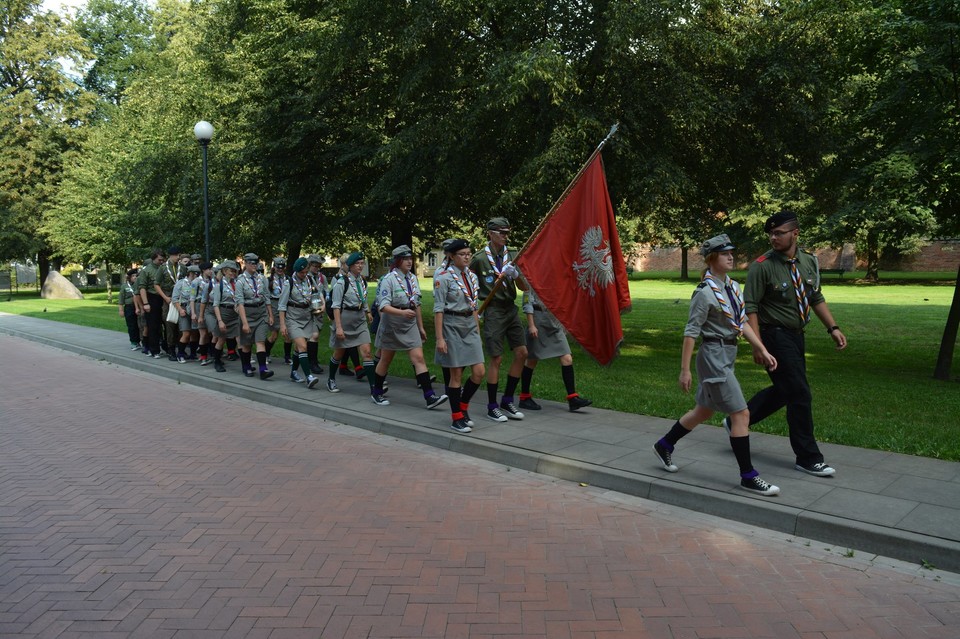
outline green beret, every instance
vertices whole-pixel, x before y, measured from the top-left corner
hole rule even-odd
[[[363,253],[359,251],[351,252],[346,259],[346,264],[349,268],[358,261],[365,259]]]
[[[307,268],[309,264],[307,259],[303,257],[299,257],[293,264],[293,272],[297,273],[302,271]]]

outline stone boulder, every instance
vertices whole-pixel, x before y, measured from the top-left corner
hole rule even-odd
[[[41,289],[41,298],[46,299],[84,299],[82,294],[73,283],[56,271],[51,269]]]

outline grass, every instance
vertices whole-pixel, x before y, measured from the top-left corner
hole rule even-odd
[[[960,462],[960,383],[933,380],[932,373],[953,293],[953,286],[924,281],[891,285],[870,285],[831,278],[825,281],[825,294],[836,319],[849,339],[849,347],[840,353],[816,320],[808,332],[808,372],[813,391],[818,440]],[[679,280],[631,280],[634,310],[623,317],[625,340],[620,357],[608,368],[600,367],[573,344],[578,390],[604,408],[675,419],[693,405],[693,397],[678,390],[680,343],[693,283]],[[125,325],[115,305],[107,305],[104,292],[93,292],[82,301],[38,299],[36,294],[14,294],[12,301],[0,301],[0,311],[125,332]],[[564,395],[557,359],[540,363],[534,381],[534,395],[561,401]],[[738,377],[747,397],[768,384],[766,373],[752,362],[749,346],[742,346],[737,365]],[[783,411],[753,427],[759,431],[785,435],[787,431]],[[410,367],[405,357],[397,357],[392,365],[391,376],[410,376]],[[428,321],[427,361],[432,361],[433,342],[432,321]],[[431,286],[425,282],[425,308],[432,308]],[[118,335],[118,346],[126,345],[125,337]]]

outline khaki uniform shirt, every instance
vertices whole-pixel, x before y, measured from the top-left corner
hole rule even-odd
[[[484,250],[480,250],[472,258],[469,267],[477,276],[480,288],[479,297],[481,303],[488,297],[498,277]],[[513,281],[505,280],[497,290],[491,303],[500,306],[514,305],[517,297],[517,287]],[[509,260],[512,261],[512,254],[506,246],[504,250],[500,255],[500,267]]]
[[[156,278],[156,282],[167,296],[171,296],[176,283],[179,279],[179,263],[172,264],[168,259],[166,262],[158,267]]]
[[[784,254],[771,250],[750,264],[744,291],[745,310],[747,314],[756,313],[760,325],[777,326],[793,330],[804,329],[805,323],[800,315],[789,263]],[[825,300],[822,293],[818,262],[814,256],[806,252],[798,250],[796,256],[799,271],[811,309]]]

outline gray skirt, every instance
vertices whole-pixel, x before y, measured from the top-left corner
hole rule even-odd
[[[476,320],[473,316],[465,317],[445,314],[443,318],[443,336],[447,344],[447,353],[435,352],[435,363],[447,368],[459,368],[481,363],[484,361],[481,335],[478,329]]]
[[[208,304],[203,315],[204,325],[214,338],[220,338],[220,333],[215,314],[214,314],[212,305]]]
[[[345,337],[342,341],[336,339],[336,331],[335,324],[331,322],[331,331],[329,345],[333,349],[349,348],[363,344],[369,344],[371,340],[368,326],[366,320],[366,316],[363,310],[357,310],[341,309],[341,323]]]
[[[416,318],[408,319],[397,317],[381,312],[379,326],[376,337],[375,347],[392,351],[406,351],[423,346]]]
[[[241,346],[249,346],[255,343],[265,341],[269,332],[269,327],[267,321],[267,312],[266,305],[264,304],[257,307],[244,307],[247,323],[250,329],[250,333],[244,333],[241,326],[239,337],[239,342]]]
[[[178,329],[182,332],[193,330],[197,327],[192,321],[188,310],[187,312],[188,314],[184,316],[180,316],[178,320]]]
[[[727,374],[724,381],[708,382],[701,382],[698,387],[695,400],[698,406],[702,406],[721,413],[730,414],[738,412],[747,408],[747,404],[738,381],[734,374],[732,363],[729,367],[724,367]],[[714,361],[709,361],[705,350],[702,347],[697,356],[697,372],[700,379],[710,378],[717,373]]]
[[[300,339],[304,339],[309,340],[318,334],[314,317],[311,313],[309,308],[300,308],[288,305],[285,314],[285,323],[291,340]]]
[[[554,316],[547,312],[534,310],[534,321],[538,331],[538,335],[536,339],[531,338],[528,331],[527,335],[528,358],[534,360],[545,360],[571,354],[569,342],[562,326]]]
[[[240,331],[240,327],[239,316],[235,308],[220,306],[220,313],[221,317],[226,329],[220,332],[220,337],[227,338],[237,338]]]

